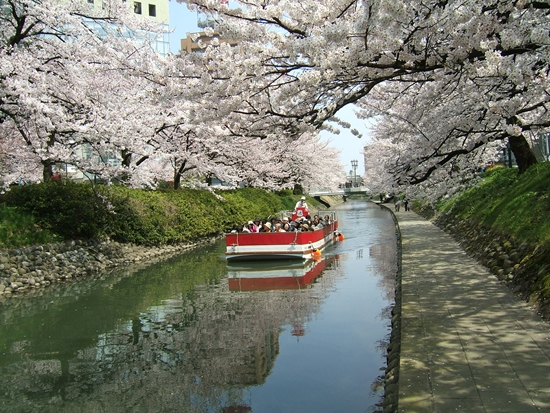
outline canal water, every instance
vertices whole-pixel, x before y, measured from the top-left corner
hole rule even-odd
[[[220,242],[147,267],[128,267],[103,277],[48,287],[35,294],[11,298],[0,302],[0,412],[163,412],[194,413],[373,412],[380,411],[386,350],[390,332],[390,317],[397,266],[395,229],[390,213],[374,204],[363,201],[348,201],[337,208],[344,240],[326,248],[321,259],[303,266],[290,263],[246,265],[229,264],[223,259],[224,243]]]

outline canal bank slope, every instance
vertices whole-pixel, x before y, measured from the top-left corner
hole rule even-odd
[[[452,411],[477,412],[535,412],[550,411],[550,327],[534,310],[518,298],[501,282],[484,267],[468,256],[451,237],[428,221],[413,212],[396,212],[401,235],[402,249],[399,294],[395,312],[394,328],[400,329],[394,333],[401,341],[391,344],[399,349],[398,385],[398,398],[393,405],[400,412],[447,412]]]
[[[11,249],[0,250],[0,304],[9,298],[54,284],[70,281],[84,280],[91,276],[101,276],[116,268],[138,263],[151,264],[206,244],[213,242],[224,235],[220,234],[205,237],[198,234],[191,241],[167,245],[149,246],[117,242],[109,240],[77,240]],[[324,197],[326,205],[335,206],[343,202],[342,197]],[[321,211],[323,207],[319,206],[316,212]],[[287,211],[279,213],[291,213]]]

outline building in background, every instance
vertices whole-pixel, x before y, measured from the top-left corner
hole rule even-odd
[[[209,28],[213,29],[215,32],[213,36],[209,36],[204,32],[195,33],[193,36],[189,36],[181,40],[181,47],[180,52],[195,53],[199,53],[216,39],[217,44],[226,43],[233,47],[237,45],[236,40],[221,37],[216,33],[217,23],[213,18],[202,13],[197,13],[197,27],[202,29]],[[221,0],[221,4],[227,4],[227,1]]]
[[[537,158],[541,162],[550,161],[550,133],[543,133],[538,135],[533,143],[533,149]]]
[[[169,0],[141,0],[133,2],[133,9],[135,14],[146,19],[152,20],[160,24],[162,29],[160,33],[154,32],[132,32],[128,31],[124,36],[135,38],[138,43],[148,41],[156,52],[163,56],[169,55],[170,51],[169,22]],[[100,9],[108,13],[108,9],[102,0],[82,0],[85,1],[96,9]],[[101,33],[101,26],[94,22],[90,22],[90,27],[97,30]]]
[[[237,45],[237,41],[230,39],[222,38],[215,34],[212,36],[208,36],[203,32],[199,32],[197,37],[193,38],[189,36],[181,40],[181,52],[194,53],[201,53],[204,48],[211,44],[215,38],[220,43],[229,43],[232,47]]]
[[[169,0],[148,0],[144,1],[140,0],[141,1],[134,1],[134,13],[148,19],[150,19],[162,25],[163,29],[162,35],[156,33],[156,38],[153,44],[155,45],[155,49],[160,55],[165,56],[170,53],[169,22]]]

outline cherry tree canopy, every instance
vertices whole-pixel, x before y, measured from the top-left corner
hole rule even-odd
[[[134,186],[153,186],[160,180],[173,181],[175,188],[179,187],[185,175],[193,177],[215,177],[234,185],[240,182],[266,188],[292,187],[310,178],[324,183],[343,180],[337,170],[342,170],[335,150],[322,148],[316,135],[288,135],[282,130],[259,124],[249,131],[228,116],[236,105],[231,100],[231,93],[238,95],[235,101],[243,102],[242,88],[231,90],[233,83],[210,82],[212,55],[221,56],[228,48],[213,48],[203,55],[159,57],[148,43],[161,28],[135,17],[127,5],[118,1],[105,1],[100,8],[81,1],[34,0],[9,0],[0,4],[0,137],[0,169],[4,185],[23,180],[52,180],[56,166],[76,168],[90,176],[98,176],[108,180],[117,179]],[[220,90],[224,90],[224,100],[217,100]],[[262,129],[262,136],[268,139],[258,139],[256,131]],[[323,163],[321,151],[331,159]]]
[[[377,143],[389,138],[398,152],[387,150],[392,145],[382,144],[387,157],[385,167],[390,184],[420,184],[437,176],[460,175],[466,162],[477,168],[484,157],[494,156],[494,146],[504,141],[508,143],[522,172],[536,161],[526,137],[545,131],[550,126],[548,85],[550,33],[550,3],[532,0],[300,0],[258,0],[234,1],[231,5],[215,0],[188,0],[190,7],[212,14],[218,21],[217,30],[224,36],[238,41],[239,46],[220,53],[220,49],[206,49],[209,65],[205,80],[208,84],[208,94],[223,103],[225,123],[236,136],[247,132],[263,138],[275,132],[298,136],[312,128],[321,128],[345,105],[355,103],[364,109],[363,116],[377,116]]]
[[[188,0],[189,6],[210,14],[217,20],[217,33],[237,41],[238,47],[216,41],[213,30],[206,31],[215,38],[202,52],[162,58],[153,52],[144,33],[153,33],[162,29],[135,17],[126,4],[113,0],[96,9],[81,1],[27,0],[4,0],[0,5],[0,142],[0,169],[4,183],[17,181],[20,177],[50,179],[56,163],[68,164],[107,178],[117,177],[132,185],[152,184],[159,179],[173,180],[176,187],[185,174],[219,177],[227,181],[271,188],[305,184],[327,186],[342,171],[334,151],[321,145],[316,132],[342,123],[335,116],[342,107],[355,102],[364,117],[376,117],[374,141],[368,152],[374,158],[366,164],[390,185],[432,187],[442,193],[470,178],[466,175],[495,155],[501,142],[507,142],[522,171],[535,162],[527,137],[548,130],[550,4],[532,0],[252,0],[225,2],[218,0]]]
[[[137,30],[152,30],[150,26],[139,25],[130,12],[117,2],[106,3],[100,11],[83,2],[34,1],[4,1],[0,6],[0,118],[3,144],[9,148],[11,162],[2,164],[6,173],[1,177],[5,184],[15,180],[19,177],[39,179],[36,163],[42,164],[42,180],[51,179],[55,163],[71,164],[89,172],[97,172],[109,168],[109,163],[104,161],[109,154],[134,146],[143,150],[146,139],[155,133],[149,125],[137,118],[151,112],[147,104],[137,113],[136,107],[144,97],[148,99],[151,88],[143,78],[132,74],[136,67],[146,67],[151,61],[153,54],[145,41],[135,42]],[[135,146],[132,141],[137,136],[142,139]]]

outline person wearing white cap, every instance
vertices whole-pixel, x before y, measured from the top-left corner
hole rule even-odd
[[[295,207],[295,209],[301,208],[305,208],[308,209],[308,206],[306,202],[306,197],[304,196],[302,196],[300,200],[301,201],[298,201]]]

